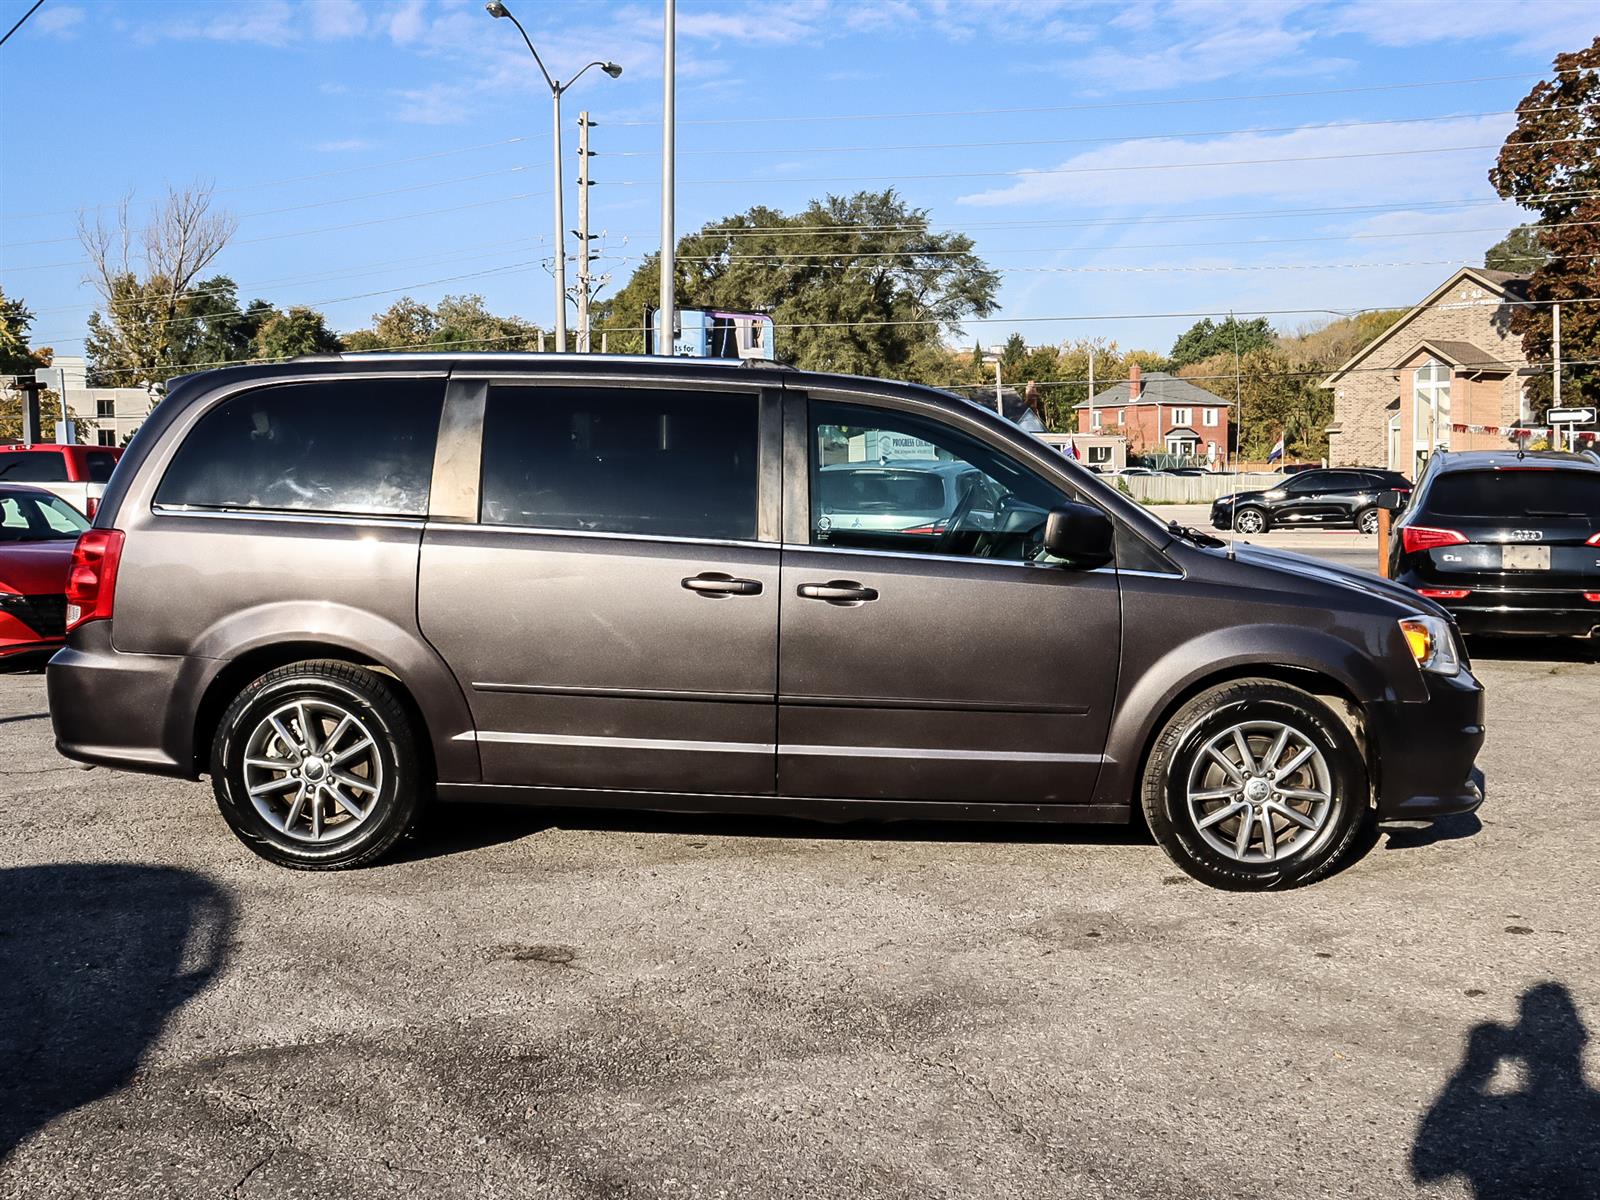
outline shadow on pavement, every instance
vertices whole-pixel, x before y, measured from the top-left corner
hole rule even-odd
[[[513,841],[553,828],[639,833],[659,833],[721,837],[970,843],[1154,845],[1143,824],[1053,824],[1022,822],[906,821],[859,820],[840,822],[751,814],[699,814],[563,807],[507,806],[461,802],[435,806],[416,835],[403,844],[390,861],[416,861],[476,850]]]
[[[215,976],[224,962],[233,906],[219,889],[199,875],[175,869],[124,865],[54,864],[0,870],[0,1162],[25,1138],[55,1118],[123,1088],[171,1015]]]
[[[1463,1176],[1477,1200],[1563,1200],[1600,1195],[1600,1094],[1583,1079],[1583,1050],[1589,1036],[1567,987],[1544,982],[1522,995],[1518,1024],[1509,1027],[1491,1022],[1475,1026],[1468,1035],[1466,1056],[1419,1125],[1411,1156],[1412,1175],[1420,1183]]]

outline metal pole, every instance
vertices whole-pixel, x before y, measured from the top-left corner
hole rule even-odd
[[[1552,305],[1553,335],[1553,399],[1552,408],[1560,408],[1561,402],[1561,305],[1557,303]],[[1557,450],[1561,449],[1561,427],[1552,421],[1551,426],[1551,448]]]
[[[676,319],[675,292],[675,0],[665,0],[664,23],[664,81],[663,104],[661,231],[659,311],[660,333],[655,349],[658,354],[672,355],[673,351]]]
[[[580,253],[578,269],[578,327],[577,348],[579,353],[588,353],[591,347],[590,324],[590,302],[591,290],[589,236],[589,165],[588,132],[591,124],[586,110],[579,117],[579,148],[580,172],[578,182],[578,237]]]
[[[1003,417],[1003,409],[1001,363],[997,357],[995,364],[995,397],[997,412]]]
[[[561,88],[558,82],[552,89],[554,122],[553,128],[554,228],[555,235],[554,252],[555,330],[556,351],[561,354],[567,350],[566,291],[565,260],[561,107]]]
[[[1090,343],[1088,349],[1088,380],[1089,402],[1089,424],[1091,432],[1099,432],[1099,422],[1094,402],[1095,390],[1094,365],[1094,345]]]

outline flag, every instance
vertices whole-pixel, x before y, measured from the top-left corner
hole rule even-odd
[[[1079,454],[1076,446],[1074,442],[1070,441],[1064,446],[1064,452],[1067,457],[1075,460],[1079,459]]]
[[[1283,458],[1285,454],[1285,445],[1284,438],[1281,434],[1268,456],[1267,461],[1268,465]]]

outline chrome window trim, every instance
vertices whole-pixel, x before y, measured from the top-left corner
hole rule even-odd
[[[780,543],[754,540],[701,538],[606,531],[596,531],[473,522],[436,521],[429,524],[441,531],[484,532],[503,533],[512,535],[636,541],[658,544],[673,544],[753,549],[776,551],[780,549]]]
[[[231,520],[266,521],[286,521],[311,524],[370,525],[394,528],[424,529],[426,518],[408,515],[368,514],[346,514],[311,511],[258,508],[217,508],[152,504],[150,511],[154,516],[186,518],[215,518]]]
[[[1181,579],[1185,577],[1182,572],[1154,572],[1136,569],[1125,569],[1108,566],[1083,570],[1076,570],[1059,563],[1043,563],[1004,559],[990,559],[967,556],[932,554],[914,552],[848,548],[837,546],[787,542],[782,545],[782,550],[810,553],[829,553],[944,563],[961,563],[1035,570],[1057,571],[1071,575],[1123,575],[1148,578]]]

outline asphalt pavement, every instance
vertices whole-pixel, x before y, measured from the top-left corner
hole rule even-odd
[[[0,1197],[1308,1197],[1578,1197],[1600,1195],[1600,983],[1595,746],[1600,744],[1600,668],[1574,646],[1475,646],[1490,702],[1482,816],[1380,833],[1360,861],[1318,886],[1263,897],[1215,892],[1187,879],[1139,831],[939,825],[826,827],[786,821],[459,809],[441,813],[396,862],[347,874],[295,874],[260,863],[227,834],[205,785],[76,768],[53,753],[40,675],[0,677]]]

